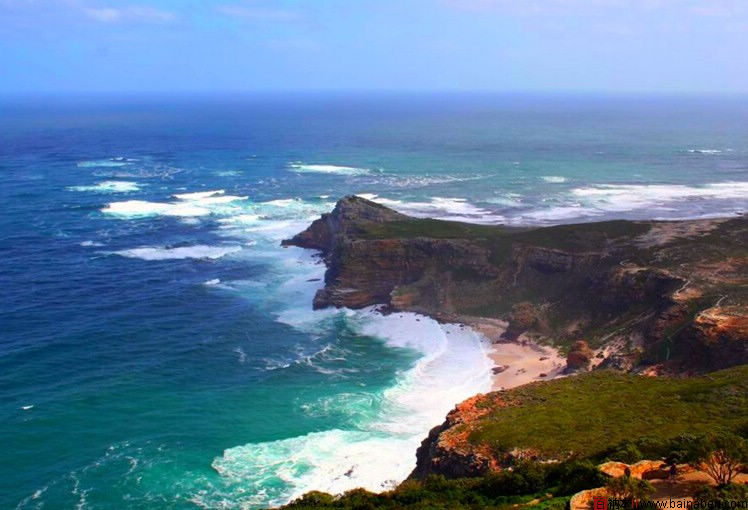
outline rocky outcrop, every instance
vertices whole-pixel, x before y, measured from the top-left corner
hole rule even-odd
[[[594,349],[614,342],[622,348],[604,351],[606,358],[593,365],[602,367],[635,368],[637,364],[667,363],[671,370],[707,370],[744,362],[747,339],[744,326],[748,300],[746,289],[748,268],[748,220],[744,218],[690,222],[608,222],[530,229],[481,226],[411,218],[359,197],[344,197],[330,214],[326,214],[284,244],[320,250],[326,263],[325,287],[317,293],[313,305],[316,309],[331,306],[357,308],[378,304],[394,309],[424,313],[443,320],[455,320],[465,314],[509,321],[504,338],[513,341],[523,334],[568,347],[583,336]],[[570,368],[575,371],[588,364],[586,353],[570,349]],[[723,314],[707,312],[719,299]]]
[[[417,465],[409,478],[422,479],[431,474],[439,474],[451,477],[471,477],[480,476],[492,471],[497,471],[511,462],[510,455],[498,457],[488,448],[473,445],[468,439],[475,425],[491,411],[505,405],[498,393],[486,395],[480,394],[461,402],[450,412],[442,425],[433,428],[421,444],[416,453]]]
[[[422,479],[432,474],[450,477],[479,476],[504,469],[524,460],[551,462],[574,458],[600,458],[619,448],[623,441],[639,439],[642,435],[669,439],[684,429],[695,435],[742,423],[748,415],[748,409],[745,405],[748,386],[748,367],[740,366],[692,378],[656,378],[609,371],[591,371],[568,377],[535,382],[509,389],[475,396],[457,405],[441,425],[432,429],[417,451],[417,465],[410,478]],[[656,476],[658,467],[644,462],[631,466],[632,475],[648,478]],[[662,409],[675,409],[679,412],[669,414],[667,427],[663,428]],[[693,420],[705,411],[705,405],[715,411],[705,420]],[[612,475],[617,468],[625,469],[626,464],[610,463],[607,467]],[[664,440],[657,455],[666,455],[668,451]],[[644,439],[645,444],[656,444]]]
[[[748,363],[748,314],[744,307],[731,306],[725,307],[715,306],[699,312],[683,331],[678,335],[678,339],[683,345],[682,349],[686,351],[685,356],[690,366],[697,365],[706,369],[717,369],[723,366],[727,366]]]
[[[282,245],[287,246],[292,245],[307,248],[320,250],[326,255],[332,252],[339,244],[347,239],[352,239],[365,232],[366,228],[376,224],[404,220],[408,217],[375,203],[356,196],[347,196],[338,201],[332,212],[324,214],[316,220],[305,230],[288,240],[283,240]]]
[[[579,340],[574,343],[567,356],[565,373],[571,373],[582,370],[587,370],[589,367],[594,355],[594,353],[585,340]]]

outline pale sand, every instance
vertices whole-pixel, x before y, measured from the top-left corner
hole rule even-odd
[[[503,372],[493,375],[493,390],[507,389],[535,381],[548,380],[562,376],[566,365],[566,359],[555,348],[524,342],[526,343],[493,343],[489,356],[497,367],[509,366]]]
[[[496,319],[466,316],[461,316],[458,321],[465,324],[484,336],[491,344],[488,354],[494,363],[495,367],[509,367],[502,372],[493,374],[492,391],[511,388],[535,381],[549,380],[562,376],[566,365],[566,359],[558,350],[552,347],[535,344],[522,335],[514,342],[502,341],[501,336],[507,328],[507,322]]]

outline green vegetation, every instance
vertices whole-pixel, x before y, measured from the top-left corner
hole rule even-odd
[[[649,230],[651,222],[635,222],[619,220],[556,226],[541,228],[515,227],[483,225],[425,218],[420,220],[415,218],[371,225],[362,237],[372,239],[425,237],[435,239],[461,239],[482,241],[495,247],[494,243],[518,242],[536,246],[580,252],[604,249],[614,240],[628,239],[644,234]]]
[[[719,430],[736,431],[748,421],[748,365],[711,373],[703,377],[682,379],[652,378],[602,371],[541,383],[534,383],[503,392],[500,397],[510,405],[495,410],[481,420],[470,435],[470,441],[476,444],[489,444],[494,451],[503,451],[516,447],[534,449],[549,457],[573,455],[584,457],[603,458],[627,439],[654,436],[661,441],[684,434],[698,435]],[[658,453],[663,457],[667,453],[664,441]]]
[[[283,508],[298,510],[317,508],[354,509],[399,509],[403,508],[423,510],[440,509],[500,509],[512,507],[516,505],[529,506],[539,510],[561,510],[565,508],[569,497],[580,490],[605,485],[606,477],[590,462],[571,461],[556,464],[522,463],[510,471],[504,471],[479,478],[467,478],[448,480],[441,476],[431,476],[422,481],[408,480],[392,491],[376,494],[360,489],[355,489],[337,497],[319,492],[310,492]]]
[[[744,484],[733,484],[717,487],[706,486],[694,495],[697,498],[709,501],[720,501],[720,506],[714,508],[741,508],[737,505],[743,504],[748,498],[748,486]]]
[[[507,234],[528,230],[501,226],[491,226],[432,219],[428,218],[420,219],[410,219],[370,225],[362,238],[376,239],[428,237],[434,239],[485,239],[504,238]]]
[[[721,432],[723,433],[711,433],[693,442],[687,451],[691,453],[690,457],[696,467],[704,465],[707,472],[719,487],[723,487],[729,485],[744,463],[748,462],[748,443],[742,438],[734,434]]]
[[[623,476],[609,479],[606,485],[608,493],[614,498],[626,501],[635,500],[647,500],[655,491],[654,486],[647,481],[629,476]]]
[[[516,463],[512,468],[480,477],[451,479],[432,475],[421,481],[408,479],[395,489],[379,494],[357,489],[335,496],[319,492],[311,492],[282,508],[297,510],[328,508],[333,509],[392,509],[437,510],[531,508],[535,510],[564,510],[571,495],[585,489],[606,486],[618,497],[642,499],[651,495],[652,487],[647,482],[627,478],[609,479],[598,470],[597,463],[607,458],[631,463],[644,459],[667,459],[677,462],[714,458],[714,452],[728,452],[733,461],[745,454],[745,440],[726,431],[748,434],[748,366],[744,365],[696,378],[681,379],[651,378],[603,371],[522,386],[498,394],[508,406],[499,408],[482,419],[470,438],[472,442],[487,442],[500,450],[516,446],[534,448],[549,456],[566,457],[564,461],[547,463],[527,461]],[[719,489],[703,489],[713,498],[732,500],[746,497],[745,488],[727,485]]]

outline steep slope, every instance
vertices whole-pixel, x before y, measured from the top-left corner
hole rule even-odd
[[[657,378],[607,371],[597,371],[552,381],[532,383],[509,390],[476,396],[458,405],[448,416],[443,424],[434,428],[417,452],[417,467],[411,476],[419,479],[431,474],[441,474],[449,477],[478,476],[501,469],[519,459],[560,460],[571,458],[599,458],[624,441],[635,441],[642,438],[658,457],[667,453],[667,440],[683,434],[697,435],[722,429],[733,433],[748,425],[748,366],[743,365],[696,378]]]
[[[341,306],[357,308],[380,303],[392,309],[425,313],[442,320],[456,321],[463,315],[508,319],[507,340],[525,334],[567,348],[583,338],[594,348],[610,346],[592,365],[629,370],[663,361],[670,370],[704,371],[748,362],[748,221],[745,217],[674,222],[612,221],[530,229],[478,225],[409,217],[359,197],[349,196],[340,200],[333,211],[284,244],[321,250],[328,268],[324,287],[314,299],[314,307]]]

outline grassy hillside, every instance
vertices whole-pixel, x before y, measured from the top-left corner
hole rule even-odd
[[[473,425],[469,440],[472,444],[489,444],[494,452],[515,447],[536,449],[546,456],[573,454],[583,457],[600,457],[620,442],[647,436],[664,440],[682,434],[700,434],[720,428],[733,431],[748,425],[748,364],[699,377],[679,379],[645,377],[602,371],[541,383],[534,383],[498,393],[504,407],[497,407]]]
[[[646,458],[660,458],[702,433],[724,430],[744,435],[748,432],[748,364],[696,378],[680,379],[642,377],[603,371],[533,384],[487,395],[481,406],[495,406],[477,421],[456,427],[471,427],[468,440],[478,448],[487,444],[499,451],[517,446],[538,450],[550,456],[574,454],[571,458],[555,463],[525,461],[514,464],[513,469],[474,478],[447,479],[432,474],[423,481],[408,480],[392,491],[376,494],[359,489],[337,496],[316,492],[310,493],[284,508],[297,510],[311,508],[364,509],[506,509],[519,507],[560,510],[566,507],[569,496],[580,490],[601,486],[606,482],[595,466],[598,462],[608,459],[632,462]]]

